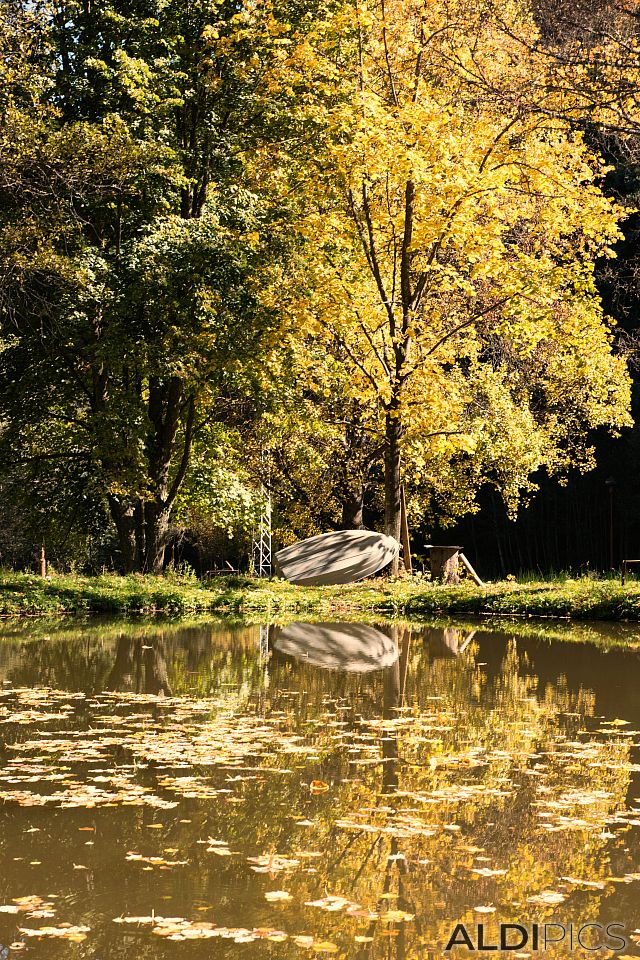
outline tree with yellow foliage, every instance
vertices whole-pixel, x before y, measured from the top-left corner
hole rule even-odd
[[[614,354],[611,323],[603,314],[594,280],[595,259],[611,255],[622,213],[598,188],[604,167],[545,103],[544,64],[535,49],[536,29],[529,11],[517,0],[477,7],[454,0],[351,0],[320,17],[307,32],[291,28],[270,81],[274,91],[297,90],[293,110],[309,137],[256,157],[256,163],[301,197],[298,225],[304,257],[292,271],[288,296],[278,289],[303,337],[309,336],[346,365],[353,396],[375,412],[384,454],[385,531],[399,537],[401,481],[414,480],[417,490],[455,502],[450,513],[470,509],[477,486],[488,480],[496,484],[513,507],[538,467],[558,472],[573,464],[590,465],[587,431],[601,424],[614,431],[629,423],[629,380],[623,358]],[[525,31],[532,39],[530,55],[525,55],[521,39]],[[519,40],[511,40],[504,23],[511,24]]]

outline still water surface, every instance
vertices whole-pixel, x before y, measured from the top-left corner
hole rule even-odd
[[[507,629],[357,624],[269,627],[235,624],[104,623],[60,624],[49,635],[38,625],[3,628],[0,656],[0,956],[116,960],[135,958],[295,958],[332,956],[367,960],[439,957],[457,922],[474,935],[480,922],[491,945],[500,923],[622,923],[629,942],[622,955],[640,955],[631,937],[640,925],[640,651],[555,640]],[[614,955],[567,949],[565,944],[546,950],[547,957]],[[489,956],[537,956],[530,943],[517,952],[491,952]]]

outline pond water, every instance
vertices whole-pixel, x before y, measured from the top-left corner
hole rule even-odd
[[[295,958],[333,956],[363,960],[405,960],[440,956],[460,923],[475,947],[499,947],[500,924],[519,924],[527,936],[513,926],[495,956],[535,957],[545,936],[548,957],[640,954],[640,832],[640,649],[564,641],[506,626],[373,624],[296,624],[283,627],[222,623],[60,621],[46,630],[40,623],[0,628],[0,957],[93,958]],[[470,955],[462,944],[451,955]]]

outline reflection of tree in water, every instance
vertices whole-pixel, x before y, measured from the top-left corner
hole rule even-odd
[[[470,631],[415,629],[400,625],[383,628],[396,637],[400,655],[392,667],[373,675],[330,674],[307,664],[274,659],[269,663],[270,685],[263,684],[258,656],[258,628],[187,631],[122,632],[101,647],[102,686],[146,692],[210,691],[249,724],[273,723],[273,746],[264,768],[191,768],[193,773],[221,789],[219,798],[191,800],[185,821],[166,816],[166,825],[180,834],[170,841],[190,863],[181,874],[185,916],[194,916],[195,902],[225,903],[220,922],[258,926],[269,922],[293,933],[308,933],[347,945],[349,957],[370,960],[435,957],[454,919],[474,925],[473,905],[496,903],[501,921],[550,916],[544,907],[529,905],[528,897],[557,886],[560,874],[594,880],[630,869],[626,863],[640,852],[630,831],[617,846],[603,834],[602,822],[626,799],[628,746],[596,734],[591,754],[572,745],[595,712],[591,687],[570,685],[558,676],[539,685],[538,676],[513,639],[469,638]],[[562,802],[569,790],[586,796],[595,785],[607,793],[599,822],[586,829],[543,831],[536,804]],[[271,852],[300,858],[300,869],[270,879],[269,888],[289,889],[293,898],[281,914],[264,905],[262,883],[250,874],[244,857]],[[389,909],[416,915],[413,922],[363,920],[305,907],[305,902],[335,892],[381,914]],[[195,837],[223,837],[238,854],[221,863],[196,845]],[[579,902],[580,920],[596,919],[611,889],[591,891]],[[309,754],[279,751],[279,730],[297,734]],[[509,869],[508,877],[482,877],[471,870],[486,863],[475,855],[490,857],[489,867]],[[44,675],[59,678],[72,661],[60,658],[57,668],[44,658],[40,663]],[[331,790],[317,797],[309,792],[312,777],[328,781]],[[372,828],[367,832],[350,830],[339,822],[359,817]],[[292,942],[277,947],[281,959],[301,956]],[[122,821],[113,809],[113,837],[122,843]],[[354,933],[375,937],[372,943],[354,944]],[[140,944],[140,956],[156,956],[155,947]],[[572,918],[573,901],[562,905],[562,917]],[[304,850],[331,854],[305,861]],[[123,848],[142,850],[139,838]],[[148,833],[143,829],[144,852],[149,852]],[[617,867],[607,865],[607,856],[617,857]],[[632,885],[614,893],[631,896]],[[418,831],[404,829],[413,817]],[[267,955],[256,946],[251,958]]]
[[[396,902],[398,910],[413,914],[416,919],[416,933],[420,935],[421,920],[416,914],[416,906],[406,891],[406,880],[410,867],[401,849],[400,840],[393,835],[390,839],[390,851],[387,857],[378,909],[384,911],[388,904],[388,896],[393,893],[394,878],[396,882]],[[393,633],[400,650],[400,656],[396,663],[384,671],[383,702],[383,719],[390,720],[397,718],[399,709],[403,706],[412,633],[406,628],[393,627]],[[398,787],[399,746],[397,734],[387,730],[382,739],[382,787],[381,796],[387,804],[394,800]],[[402,923],[391,928],[397,930],[396,953],[398,960],[404,960],[406,953],[406,925]],[[364,960],[371,952],[364,944],[356,955]],[[367,936],[374,936],[376,923],[372,922],[367,932]],[[370,854],[381,841],[378,836],[370,850]],[[365,870],[366,858],[360,869]]]
[[[158,637],[150,644],[143,644],[142,640],[123,636],[118,640],[115,661],[106,683],[106,690],[123,691],[131,691],[156,695],[173,696],[168,676],[163,644]]]
[[[18,645],[7,670],[7,678],[16,686],[46,686],[56,689],[82,690],[87,693],[97,693],[106,689],[135,690],[152,694],[209,696],[227,684],[229,688],[247,685],[247,691],[261,683],[261,668],[258,655],[258,627],[220,623],[187,627],[179,625],[149,622],[113,625],[109,623],[88,622],[83,629],[69,630],[68,635],[40,636]]]
[[[412,923],[374,921],[358,934],[375,937],[373,942],[353,946],[350,955],[362,960],[440,956],[440,947],[459,919],[472,926],[483,918],[473,912],[474,905],[495,904],[500,920],[517,922],[524,917],[550,918],[552,908],[529,904],[528,897],[558,886],[562,875],[598,881],[609,871],[605,821],[624,800],[629,781],[628,746],[620,739],[592,738],[593,747],[582,752],[572,743],[593,711],[593,697],[588,690],[571,691],[563,681],[537,690],[537,678],[519,656],[516,642],[507,643],[495,668],[487,670],[476,662],[478,648],[469,630],[455,635],[399,627],[397,632],[401,658],[391,667],[367,681],[356,675],[336,674],[329,685],[322,670],[274,662],[267,710],[290,711],[292,720],[308,726],[316,718],[314,743],[321,761],[311,775],[332,783],[330,800],[310,799],[296,777],[268,780],[263,792],[248,785],[231,833],[258,848],[293,856],[307,848],[335,851],[333,858],[318,860],[315,880],[295,874],[287,885],[298,904],[334,892],[382,913],[389,909],[416,915]],[[570,793],[587,802],[579,814],[594,818],[583,828],[543,830],[539,803],[563,804]],[[315,910],[315,927],[302,913],[296,926],[332,941],[351,935],[353,920]],[[606,893],[591,888],[587,902],[579,901],[580,920],[598,918]],[[314,828],[297,836],[279,813],[283,809],[313,820]],[[348,751],[368,736],[371,750],[360,767]],[[370,829],[351,833],[340,821],[356,820],[360,814]],[[403,830],[412,816],[434,830]],[[596,786],[606,797],[596,802],[588,797]],[[281,690],[298,692],[295,701],[278,696]],[[575,914],[575,898],[563,913],[568,919]],[[496,876],[472,872],[487,866]]]
[[[22,644],[17,662],[8,670],[7,677],[16,686],[44,686],[60,689],[82,690],[92,692],[103,689],[104,679],[111,667],[113,654],[113,642],[104,643],[89,634],[85,637],[68,640],[47,637]]]

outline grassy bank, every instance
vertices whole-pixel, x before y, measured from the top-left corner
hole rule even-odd
[[[452,587],[433,585],[420,579],[390,581],[378,580],[338,587],[303,588],[278,580],[267,581],[238,577],[220,578],[204,583],[174,574],[158,577],[104,575],[96,577],[61,575],[45,579],[33,575],[0,571],[0,614],[7,616],[49,614],[69,612],[121,614],[143,612],[161,612],[181,615],[202,612],[264,613],[268,616],[292,612],[322,614],[376,613],[417,618],[446,614],[564,617],[572,619],[621,620],[640,621],[640,582],[631,582],[623,586],[616,580],[572,579],[536,583],[498,582],[482,588],[469,584]]]

